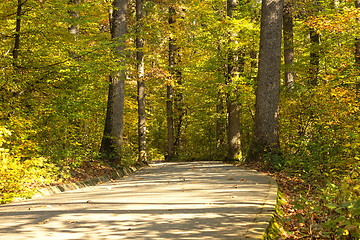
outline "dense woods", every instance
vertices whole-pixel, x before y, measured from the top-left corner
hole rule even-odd
[[[180,0],[4,0],[0,7],[0,202],[7,202],[15,197],[31,195],[31,189],[105,172],[112,168],[161,159],[176,161],[203,160],[229,160],[259,166],[287,180],[283,187],[283,195],[269,236],[280,235],[284,238],[327,239],[360,239],[360,130],[359,126],[360,46],[360,5],[358,0],[330,0],[326,1],[292,0]]]

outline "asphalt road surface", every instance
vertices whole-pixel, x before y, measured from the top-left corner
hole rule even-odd
[[[175,239],[183,240],[192,239],[224,239],[228,240],[255,239],[260,239],[267,226],[275,207],[277,187],[276,182],[270,177],[252,170],[248,170],[218,162],[189,162],[173,163],[155,162],[149,166],[127,177],[91,187],[26,201],[8,204],[0,206],[0,240],[34,239],[49,240],[55,239],[78,240],[132,239],[140,240]]]

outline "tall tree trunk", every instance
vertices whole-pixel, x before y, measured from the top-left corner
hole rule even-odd
[[[239,160],[241,157],[241,150],[240,117],[240,106],[238,102],[238,94],[236,90],[232,90],[232,92],[227,92],[226,95],[227,117],[227,128],[228,145],[227,160]],[[231,85],[234,77],[236,77],[239,73],[243,71],[243,64],[244,66],[243,56],[239,56],[238,51],[234,51],[234,49],[229,48],[227,68],[226,79],[226,84]],[[227,0],[227,16],[231,18],[233,17],[233,12],[237,5],[237,0]],[[237,34],[230,34],[230,43],[236,43]]]
[[[173,87],[170,83],[167,86],[166,104],[167,124],[167,153],[166,160],[170,160],[169,161],[173,160],[174,154],[174,144],[175,140],[174,133],[174,129],[173,110]]]
[[[74,23],[69,26],[69,31],[72,35],[73,34],[75,40],[77,40],[77,38],[80,32],[79,25],[80,24]],[[79,15],[78,11],[72,10],[70,10],[69,13],[71,18],[76,21],[79,17]],[[70,0],[69,3],[73,5],[78,5],[80,2],[80,0]]]
[[[135,43],[136,41],[136,50],[137,48],[136,54],[138,81],[137,80],[138,92],[138,147],[139,155],[138,160],[141,162],[147,162],[146,143],[146,119],[145,96],[145,92],[144,69],[144,54],[142,49],[144,45],[144,42],[141,36],[141,31],[143,23],[142,24],[143,18],[143,0],[136,0],[136,12],[137,30],[136,28],[137,33]]]
[[[172,84],[168,84],[167,89],[167,118],[168,140],[168,151],[167,160],[174,160],[174,156],[176,155],[180,145],[181,137],[182,122],[184,114],[182,103],[183,99],[182,93],[179,91],[175,94],[175,90]],[[178,54],[179,48],[176,44],[176,39],[171,37],[169,38],[168,61],[169,69],[174,85],[182,85],[182,74],[180,70],[176,69],[179,58]],[[168,22],[171,28],[176,22],[176,10],[172,5],[169,9],[169,17]]]
[[[310,38],[310,50],[309,71],[309,84],[315,86],[319,84],[319,80],[320,60],[320,35],[315,29],[311,28],[310,28],[309,32]],[[320,12],[321,8],[319,0],[315,0],[312,2],[313,6],[312,12],[315,13]]]
[[[280,150],[279,141],[279,134],[278,116],[279,106],[280,84],[281,52],[282,24],[283,0],[262,0],[261,20],[260,47],[256,96],[256,104],[254,133],[252,142],[249,153],[248,160],[262,160],[265,154],[278,154]]]
[[[283,13],[283,29],[284,51],[284,57],[285,69],[284,76],[285,84],[288,88],[292,88],[295,82],[295,74],[293,69],[294,61],[294,46],[293,39],[294,41],[293,26],[293,18],[292,14],[293,8],[292,3],[288,0],[289,1],[285,3]]]
[[[123,70],[114,72],[110,75],[110,79],[107,108],[104,132],[100,152],[103,157],[113,164],[119,164],[121,160],[121,150],[123,143],[124,121],[123,119],[124,115],[124,105],[125,85],[126,73],[125,68]],[[127,10],[127,0],[113,0],[113,10],[111,20],[111,36],[115,44],[114,53],[118,58],[122,59],[126,47],[125,43],[125,35],[127,32],[126,16]],[[118,62],[119,66],[123,67],[126,61],[122,60]]]
[[[69,10],[69,13],[71,18],[74,22],[68,27],[69,32],[73,35],[75,43],[78,39],[78,37],[80,33],[80,28],[78,23],[75,22],[78,21],[80,16],[77,10]],[[73,6],[73,7],[79,4],[80,2],[80,0],[69,0],[69,4]],[[78,59],[78,54],[77,56],[76,52],[71,50],[69,53],[70,53],[70,56],[74,59]]]
[[[310,29],[310,54],[309,79],[309,83],[314,86],[318,85],[319,83],[319,75],[320,55],[320,35],[314,29]]]
[[[218,95],[216,107],[216,112],[217,116],[216,121],[216,127],[215,131],[216,137],[216,148],[218,148],[218,149],[223,147],[225,141],[225,137],[224,135],[225,131],[225,127],[224,126],[226,125],[221,117],[224,113],[224,108],[223,97],[220,90],[218,91]]]
[[[28,1],[26,0],[18,0],[17,6],[16,17],[15,27],[14,42],[14,46],[12,51],[12,55],[14,60],[17,60],[19,56],[20,43],[21,31],[21,25],[22,13],[23,15],[22,9],[23,5]]]

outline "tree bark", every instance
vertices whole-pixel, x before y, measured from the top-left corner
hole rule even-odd
[[[238,102],[238,94],[236,90],[232,90],[232,92],[226,92],[227,119],[228,121],[227,128],[228,145],[227,160],[233,161],[234,160],[239,160],[241,157],[241,145],[240,122],[240,106]],[[238,51],[230,48],[229,47],[226,80],[226,84],[231,85],[233,81],[233,78],[237,76],[241,72],[244,64],[243,57],[239,55]],[[227,0],[227,16],[231,18],[233,17],[233,12],[237,5],[237,0]],[[236,43],[237,34],[230,34],[230,43]]]
[[[181,137],[182,121],[184,114],[182,103],[183,99],[182,93],[179,90],[175,95],[175,90],[173,85],[169,83],[167,87],[167,118],[168,140],[168,151],[167,160],[174,160],[174,156],[175,157],[180,146]],[[176,39],[169,36],[168,62],[170,74],[174,84],[178,85],[182,85],[182,74],[180,70],[176,69],[180,57],[178,56],[179,48],[176,44]],[[172,5],[169,9],[169,17],[168,22],[171,28],[176,22],[176,10]]]
[[[320,46],[320,35],[314,29],[310,29],[310,58],[309,77],[309,83],[314,86],[318,85],[319,83],[319,72],[320,58],[320,54],[319,50]]]
[[[216,137],[216,148],[222,148],[225,142],[225,128],[226,124],[221,117],[224,113],[224,108],[223,97],[220,90],[219,89],[218,94],[216,108],[216,112],[217,116],[216,121],[216,127],[215,131]]]
[[[284,6],[283,15],[283,29],[284,51],[284,59],[285,69],[284,76],[285,84],[288,88],[292,88],[295,82],[295,74],[293,69],[294,61],[294,45],[293,40],[294,42],[293,23],[293,18],[292,14],[293,8],[292,4],[289,0]]]
[[[174,124],[173,117],[173,86],[170,84],[168,84],[167,87],[166,104],[167,124],[167,153],[166,160],[172,161],[171,160],[173,159],[174,155],[174,129],[173,122]]]
[[[310,38],[310,50],[309,71],[309,84],[313,86],[315,86],[319,84],[320,59],[320,35],[315,29],[311,28],[310,28],[309,32]],[[313,4],[313,10],[312,8],[313,13],[320,12],[321,8],[319,0],[315,0],[311,3]]]
[[[126,73],[125,68],[122,70],[113,72],[110,76],[110,80],[108,96],[108,100],[104,132],[100,152],[103,158],[115,165],[121,163],[121,151],[123,143],[124,121],[123,119],[124,115],[124,105],[125,85]],[[126,16],[127,10],[127,0],[114,0],[113,5],[113,10],[111,20],[111,37],[115,44],[114,51],[115,56],[121,59],[125,51],[125,35],[127,32]],[[123,67],[126,61],[122,60],[117,63]]]
[[[275,155],[279,154],[280,149],[279,142],[279,130],[278,119],[280,87],[281,48],[282,28],[282,18],[283,4],[282,0],[263,0],[262,3],[261,18],[260,47],[256,96],[256,104],[254,133],[252,142],[249,153],[248,160],[263,160],[264,156],[270,153]]]
[[[23,12],[22,11],[22,7],[27,1],[28,0],[22,1],[24,0],[18,0],[17,6],[16,17],[15,28],[14,41],[14,45],[12,53],[12,56],[14,60],[17,60],[19,56],[20,42],[20,41],[21,33],[20,35],[21,29],[21,21]]]
[[[240,107],[236,100],[231,99],[231,97],[228,93],[227,99],[227,103],[228,123],[228,149],[227,160],[231,161],[236,160],[240,160],[242,156],[241,147],[241,143],[240,122]]]
[[[69,31],[74,37],[76,41],[80,32],[79,25],[80,24],[74,23],[76,24],[71,24],[69,27]],[[72,10],[70,10],[69,13],[71,18],[75,20],[79,18],[79,14],[78,11]],[[78,5],[80,2],[80,0],[70,0],[69,3],[73,5]]]
[[[146,143],[146,117],[145,98],[146,94],[145,93],[144,70],[144,54],[142,49],[144,45],[144,42],[141,36],[142,23],[143,17],[143,0],[136,0],[136,14],[137,30],[136,28],[137,33],[135,43],[136,41],[136,61],[137,61],[136,65],[138,77],[137,85],[138,87],[138,149],[139,153],[138,162],[147,162]]]

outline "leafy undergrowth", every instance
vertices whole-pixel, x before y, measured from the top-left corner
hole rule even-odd
[[[103,163],[103,162],[95,160],[84,162],[79,166],[68,171],[70,173],[67,178],[63,179],[62,182],[64,183],[68,183],[77,182],[85,180],[92,178],[99,177],[103,175],[110,174],[114,171],[114,168],[113,168],[108,165]]]
[[[275,178],[279,186],[278,203],[276,210],[265,239],[285,239],[289,240],[294,239],[323,239],[356,240],[360,239],[360,179],[359,168],[355,168],[349,173],[338,179],[333,178],[331,181],[317,181],[309,176],[301,176],[289,171],[272,171],[262,163],[251,163],[244,166],[264,172]],[[321,178],[321,176],[316,177]]]
[[[106,174],[110,174],[115,170],[103,161],[95,160],[72,160],[68,159],[60,164],[56,164],[43,157],[12,154],[9,148],[7,138],[11,136],[11,132],[0,126],[0,203],[7,203],[16,198],[29,198],[34,194],[36,189],[67,183],[77,182],[101,176]],[[131,165],[131,163],[129,162],[125,164]]]
[[[65,168],[60,171],[53,166],[49,166],[41,159],[32,159],[20,162],[18,159],[11,159],[11,161],[3,162],[4,163],[0,168],[0,203],[7,203],[16,198],[30,198],[35,193],[37,189],[45,187],[59,185],[59,184],[77,182],[113,173],[114,169],[104,163],[97,161],[84,162],[79,166],[71,168]]]

